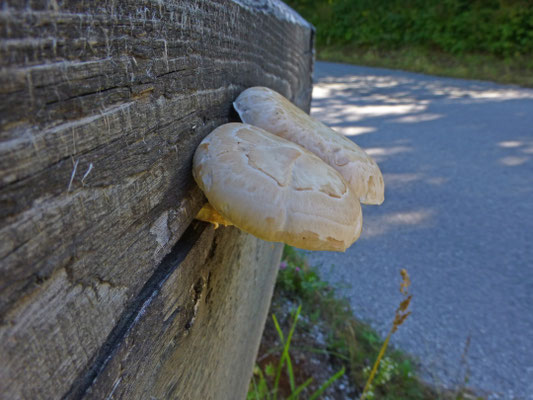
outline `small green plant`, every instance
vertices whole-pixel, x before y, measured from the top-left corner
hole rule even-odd
[[[381,361],[380,366],[375,376],[373,382],[369,386],[366,393],[366,399],[371,400],[375,399],[375,388],[383,386],[390,382],[393,377],[397,376],[402,374],[400,363],[397,362],[388,357],[384,357]],[[363,371],[364,375],[368,378],[370,377],[371,370],[370,366],[366,366]]]
[[[286,367],[286,372],[289,382],[291,393],[287,396],[287,400],[296,400],[300,398],[300,394],[312,383],[313,379],[309,378],[297,387],[293,367],[289,351],[292,339],[301,310],[301,304],[296,311],[288,334],[285,336],[275,315],[273,313],[272,317],[277,333],[282,344],[282,352],[277,367],[270,363],[265,366],[264,371],[256,364],[253,375],[247,398],[249,400],[277,400],[280,393],[280,381],[284,367]],[[346,372],[344,367],[333,375],[308,397],[311,400],[315,400],[330,386]],[[269,380],[273,382],[269,386]]]
[[[280,288],[288,293],[290,293],[296,298],[300,298],[308,300],[315,296],[317,293],[327,289],[328,285],[327,283],[320,279],[316,271],[304,263],[299,263],[288,258],[287,257],[280,265],[277,284]]]
[[[297,361],[311,354],[323,357],[324,366],[333,365],[336,370],[343,366],[338,376],[334,375],[328,380],[323,377],[315,381],[327,380],[324,385],[330,385],[346,371],[349,393],[344,393],[346,398],[357,398],[361,394],[375,367],[374,376],[365,395],[366,399],[395,400],[405,399],[414,400],[463,400],[471,393],[464,386],[459,392],[439,390],[423,383],[417,377],[411,359],[398,350],[389,349],[386,358],[384,355],[391,335],[405,320],[409,314],[407,309],[411,298],[408,292],[410,282],[406,271],[402,271],[402,282],[399,288],[404,297],[396,312],[390,335],[384,340],[370,327],[356,319],[348,301],[337,294],[337,289],[321,279],[317,269],[307,263],[301,252],[287,245],[284,252],[271,308],[276,316],[267,322],[266,334],[259,359],[263,361],[262,367],[256,365],[247,400],[258,399],[273,400],[282,398],[309,398],[311,382],[298,391],[307,381],[301,377],[301,365],[293,365],[289,355],[289,346]],[[320,342],[305,343],[305,332],[312,332],[318,325],[325,339]],[[287,304],[301,304],[296,313],[289,317]],[[296,322],[295,315],[301,316],[295,338],[293,336]],[[273,353],[279,354],[283,359],[272,357]],[[376,360],[372,369],[369,362]],[[296,383],[297,377],[304,383]],[[289,332],[287,336],[283,335],[284,330]]]

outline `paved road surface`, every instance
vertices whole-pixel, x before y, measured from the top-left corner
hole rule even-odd
[[[332,281],[351,284],[351,288],[345,290],[358,316],[368,321],[384,335],[388,330],[399,299],[400,268],[407,268],[413,283],[413,314],[394,336],[393,343],[417,356],[422,361],[425,378],[441,384],[452,385],[463,381],[461,358],[468,336],[472,339],[467,357],[471,386],[491,392],[494,399],[533,399],[533,90],[481,82],[439,78],[403,72],[317,62],[312,114],[357,142],[378,161],[386,181],[386,200],[382,206],[364,206],[364,234],[345,254],[319,252],[307,255],[315,265],[321,264],[324,276]]]

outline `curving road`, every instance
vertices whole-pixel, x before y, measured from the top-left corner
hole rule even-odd
[[[316,64],[312,115],[353,139],[377,160],[384,174],[386,185],[386,201],[381,207],[364,206],[364,231],[362,237],[345,254],[318,252],[307,254],[312,264],[321,265],[324,278],[342,284],[358,317],[368,321],[383,334],[387,332],[399,301],[400,268],[407,268],[412,280],[412,315],[393,337],[393,343],[419,358],[424,378],[441,385],[452,386],[463,383],[466,369],[469,377],[469,386],[489,394],[490,399],[533,399],[533,90],[482,82],[440,78],[404,72],[320,62]],[[470,344],[463,361],[463,354],[469,337]]]

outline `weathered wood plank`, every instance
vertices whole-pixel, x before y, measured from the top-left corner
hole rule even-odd
[[[313,32],[307,24],[277,12],[270,1],[233,2],[220,0],[158,1],[127,0],[100,2],[55,1],[5,2],[0,13],[0,355],[0,393],[6,398],[56,398],[77,393],[98,360],[121,318],[138,302],[140,293],[192,220],[204,200],[191,178],[191,159],[196,146],[213,128],[232,119],[231,103],[242,89],[255,85],[269,86],[289,97],[306,110],[310,102]],[[274,248],[269,252],[233,231],[221,234],[236,252],[263,255],[247,267],[256,273],[259,265],[279,253]],[[267,291],[275,271],[270,265],[264,278],[265,286],[255,285],[256,292]],[[195,250],[189,265],[201,264],[201,250]],[[98,391],[107,393],[107,382],[98,375]],[[125,343],[117,354],[138,354]],[[177,283],[173,286],[181,297],[190,289]],[[242,321],[246,309],[232,316],[228,321]],[[149,343],[155,348],[165,345],[165,337]],[[172,357],[182,361],[183,354],[176,350]],[[219,259],[230,264],[234,259],[229,255]],[[235,277],[244,286],[244,273]],[[141,381],[144,375],[127,372]],[[210,265],[213,270],[233,267]],[[107,368],[116,368],[112,357]],[[261,313],[254,321],[261,327]],[[157,318],[157,307],[149,318]],[[196,276],[191,272],[183,282]],[[129,356],[138,362],[140,356]]]
[[[76,383],[66,398],[88,398],[92,399],[115,398],[140,399],[152,398],[207,399],[244,399],[265,319],[256,317],[267,313],[272,293],[278,264],[282,245],[264,242],[231,228],[222,228],[214,235],[213,229],[200,226],[195,231],[203,231],[188,256],[154,288],[145,294],[145,300],[134,313],[135,321],[114,350],[111,357],[106,352],[97,377],[91,370]],[[169,263],[180,256],[180,247],[167,258]],[[262,268],[249,268],[259,260]],[[188,236],[198,235],[193,229]]]

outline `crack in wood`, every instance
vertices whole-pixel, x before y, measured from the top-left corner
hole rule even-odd
[[[198,222],[194,222],[185,232],[167,256],[163,260],[137,296],[123,312],[118,322],[98,351],[94,360],[74,381],[69,390],[61,399],[69,400],[82,399],[98,376],[104,369],[125,339],[136,325],[146,309],[159,292],[162,286],[173,272],[179,267],[209,224]]]

